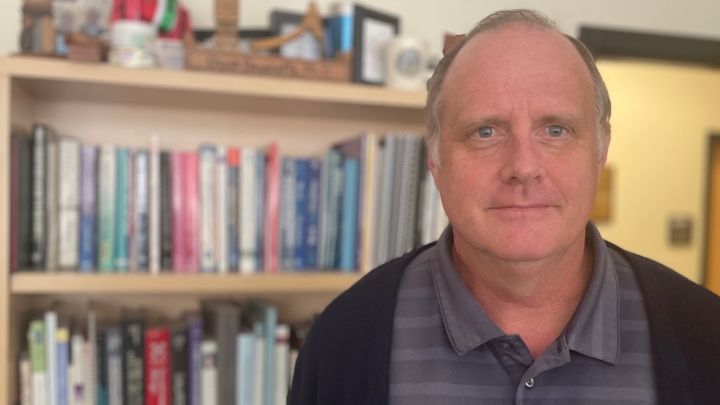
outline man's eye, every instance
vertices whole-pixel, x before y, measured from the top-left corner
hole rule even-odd
[[[478,129],[476,132],[479,138],[484,139],[490,138],[494,133],[494,129],[490,127],[485,127]]]
[[[562,126],[553,125],[548,127],[547,131],[550,137],[559,137],[565,134],[565,130]]]

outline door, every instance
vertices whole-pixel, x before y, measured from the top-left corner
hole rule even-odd
[[[705,279],[705,286],[720,296],[720,136],[712,136],[710,144],[709,179],[708,202],[708,212]]]

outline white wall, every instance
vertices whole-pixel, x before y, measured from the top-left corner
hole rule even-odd
[[[577,35],[580,25],[589,25],[707,37],[720,39],[720,0],[549,0],[520,1],[494,0],[361,0],[362,4],[399,15],[401,19],[402,32],[427,40],[432,50],[440,51],[443,34],[448,31],[458,33],[467,31],[482,17],[498,9],[522,7],[538,9],[554,19],[566,33]],[[308,0],[244,0],[241,4],[241,26],[249,28],[267,27],[270,11],[274,9],[305,10]],[[22,0],[0,0],[0,55],[16,52],[20,27],[20,11]],[[213,27],[213,0],[183,0],[191,12],[195,27]],[[322,12],[326,12],[332,0],[316,0]]]

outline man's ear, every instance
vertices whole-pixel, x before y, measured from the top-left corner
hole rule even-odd
[[[433,158],[433,153],[431,152],[427,154],[427,164],[430,171],[434,178],[435,179],[437,179],[438,172],[437,174],[438,168]]]

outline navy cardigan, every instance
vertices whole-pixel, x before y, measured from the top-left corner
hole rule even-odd
[[[415,256],[432,245],[428,245],[389,262],[372,271],[333,301],[319,317],[311,330],[299,355],[288,400],[289,405],[340,405],[344,404],[383,405],[388,403],[390,357],[395,304],[397,293],[404,270]],[[649,321],[657,387],[661,404],[720,404],[720,298],[661,264],[628,252],[608,243],[608,247],[621,253],[632,265],[641,289]]]

